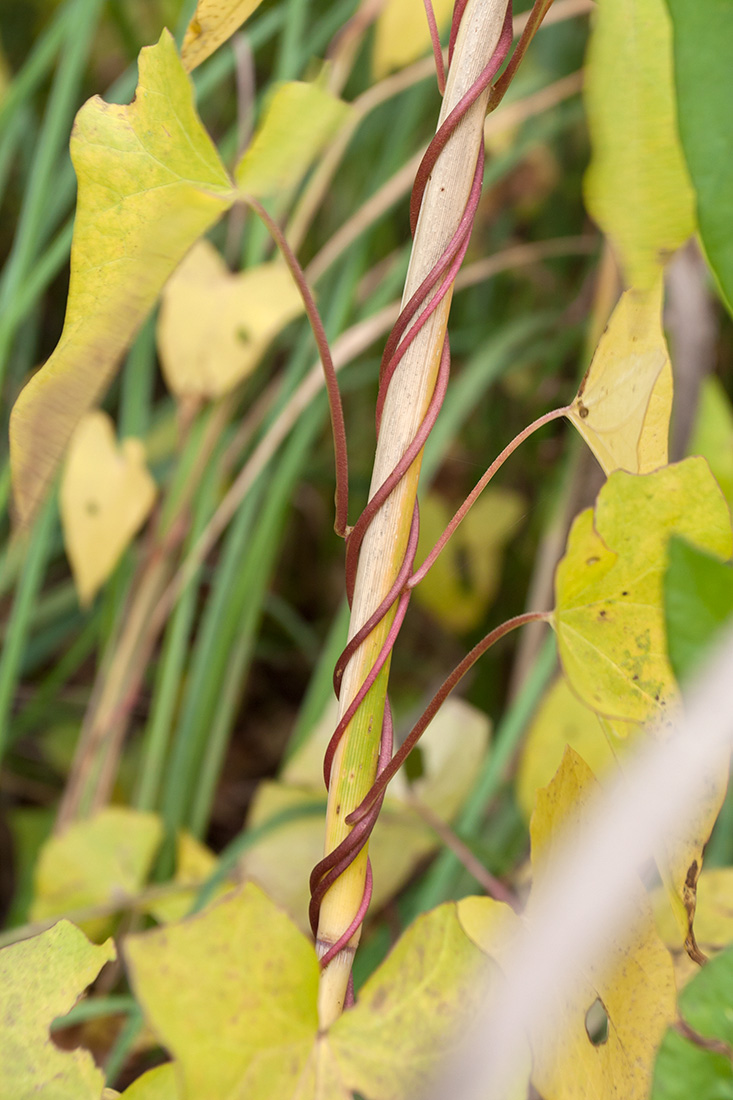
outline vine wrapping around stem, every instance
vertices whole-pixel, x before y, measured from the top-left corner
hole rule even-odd
[[[379,436],[386,397],[394,373],[411,344],[449,294],[468,247],[483,180],[484,150],[481,142],[465,208],[447,245],[404,307],[388,339],[382,359],[375,425]],[[413,570],[419,530],[419,512],[415,502],[406,553],[393,583],[378,607],[352,638],[337,662],[334,677],[334,689],[339,696],[345,669],[356,650],[398,604],[380,651],[334,730],[324,761],[324,780],[329,787],[332,764],[341,738],[388,661],[407,609],[411,592],[408,582]],[[364,849],[377,819],[387,783],[404,748],[392,755],[392,712],[386,699],[375,782],[358,809],[360,816],[344,839],[316,865],[312,873],[309,915],[314,937],[318,934],[319,914],[323,898],[343,872]],[[418,458],[436,421],[445,394],[450,370],[449,343],[445,335],[434,389],[421,423],[398,462],[373,494],[355,526],[347,534],[346,571],[347,598],[352,605],[360,548],[372,521]],[[496,50],[477,78],[443,120],[427,150],[416,175],[410,206],[410,228],[414,236],[427,183],[446,144],[472,105],[488,89],[509,54],[512,38],[512,10],[509,0]],[[364,890],[356,915],[334,944],[327,945],[320,958],[324,968],[347,946],[363,921],[371,892],[371,872],[368,862]],[[456,0],[448,49],[450,65],[467,0]]]

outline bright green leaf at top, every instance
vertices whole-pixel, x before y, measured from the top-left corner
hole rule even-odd
[[[166,281],[193,243],[229,208],[235,196],[230,179],[195,111],[192,85],[181,64],[171,37],[166,30],[157,45],[140,51],[139,80],[135,98],[130,106],[111,105],[94,96],[78,113],[70,146],[79,187],[72,253],[70,290],[62,336],[51,358],[23,389],[12,413],[10,439],[15,497],[20,520],[29,523],[52,479],[72,433],[81,416],[103,396],[123,353],[148,313]]]
[[[677,135],[673,81],[671,27],[664,0],[604,0],[597,9],[586,62],[585,98],[593,156],[584,182],[587,208],[618,250],[627,284],[646,289],[655,283],[660,266],[695,230],[694,197]]]
[[[208,57],[239,28],[260,5],[261,0],[198,0],[197,6],[186,30],[181,51],[182,61],[187,71],[191,71]]]
[[[714,376],[707,376],[701,385],[696,415],[687,450],[689,455],[700,455],[706,458],[730,506],[733,506],[733,408],[720,380]]]
[[[42,1096],[44,1100],[99,1100],[104,1084],[104,1075],[94,1064],[91,1054],[83,1050],[61,1051],[52,1041],[48,1028],[55,1019],[67,1014],[90,983],[94,981],[105,963],[115,958],[115,948],[111,940],[100,946],[91,945],[82,932],[67,921],[61,921],[43,934],[0,950],[0,1093],[9,1100],[33,1100]]]
[[[730,515],[719,488],[703,458],[692,458],[645,475],[632,475],[622,471],[612,474],[598,495],[595,510],[589,509],[577,517],[569,535],[566,553],[557,568],[555,625],[562,664],[574,691],[589,707],[610,718],[633,722],[663,719],[677,692],[667,655],[663,610],[663,578],[667,563],[667,543],[673,534],[681,535],[697,546],[723,558],[730,557],[732,545]]]
[[[669,545],[669,566],[665,575],[664,592],[669,658],[676,675],[680,680],[692,675],[708,653],[722,627],[733,618],[733,568],[696,549],[683,540],[674,538]]]
[[[380,79],[392,71],[415,61],[431,48],[430,34],[424,6],[411,0],[387,0],[382,6],[376,22],[372,60],[372,68],[375,79]],[[438,28],[442,29],[449,23],[453,7],[453,0],[432,0]]]
[[[481,622],[499,587],[505,544],[518,532],[524,510],[524,499],[517,493],[506,489],[488,488],[470,510],[424,579],[415,589],[414,599],[434,616],[443,627],[458,633],[468,631]],[[421,560],[430,552],[450,520],[453,513],[438,494],[430,493],[420,504],[420,538],[417,560]]]
[[[618,468],[633,473],[644,473],[667,464],[669,426],[672,404],[672,372],[662,325],[662,275],[649,290],[630,289],[621,297],[599,342],[592,361],[571,407],[569,418],[595,455],[607,476]]]
[[[677,96],[677,115],[681,140],[697,200],[697,216],[702,244],[729,311],[733,312],[733,134],[731,127],[731,104],[733,100],[733,4],[728,0],[667,0],[673,31],[674,74]]]
[[[647,1100],[655,1054],[665,1030],[675,1017],[675,988],[671,959],[654,926],[650,907],[640,883],[627,907],[634,918],[605,944],[603,954],[561,991],[548,1013],[554,1024],[550,1035],[543,1031],[529,1037],[533,1056],[532,1080],[541,1096],[557,1100]],[[553,780],[539,791],[530,829],[533,883],[525,914],[530,924],[544,889],[552,890],[557,856],[563,859],[565,827],[579,833],[587,827],[588,814],[597,785],[587,764],[569,747]],[[469,936],[500,965],[521,930],[522,919],[505,906],[486,898],[467,898],[458,903],[459,920]],[[605,1041],[594,1043],[588,1032],[588,1012],[600,1004],[607,1019],[608,1033]]]
[[[138,893],[146,880],[162,836],[161,820],[155,815],[121,807],[109,807],[88,818],[73,823],[61,833],[50,837],[41,849],[36,869],[35,894],[30,916],[34,920],[41,920],[67,912],[121,901]],[[104,917],[85,922],[83,927],[92,938],[100,939],[110,931],[112,919]]]
[[[733,1100],[733,1068],[729,1051],[733,1048],[733,1017],[730,1006],[730,993],[733,986],[733,949],[729,949],[704,965],[680,993],[679,1006],[681,1018],[706,1040],[722,1043],[729,1050],[706,1050],[675,1032],[670,1031],[666,1037],[657,1061],[651,1100],[687,1100],[691,1095],[710,1100]]]
[[[350,111],[350,107],[316,83],[288,82],[279,86],[270,99],[263,118],[255,133],[251,143],[236,166],[235,177],[241,192],[260,199],[290,189],[300,181],[325,145],[345,121]]]

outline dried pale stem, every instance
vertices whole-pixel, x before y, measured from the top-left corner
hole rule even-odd
[[[488,88],[473,103],[449,139],[432,170],[423,197],[403,299],[407,304],[441,257],[460,224],[475,179],[488,93]],[[418,431],[429,406],[440,368],[451,296],[450,290],[410,344],[395,371],[384,402],[370,493],[370,499],[392,473]],[[404,561],[412,526],[421,458],[421,452],[372,520],[361,543],[353,595],[350,637],[355,637],[389,593]],[[352,830],[345,820],[370,790],[376,775],[389,665],[388,660],[343,734],[333,759],[326,825],[326,854],[336,849]],[[506,15],[506,0],[473,0],[464,13],[447,84],[440,124],[449,115],[486,67],[498,43]],[[367,871],[366,845],[322,899],[316,949],[323,958],[350,927],[363,901]],[[344,715],[375,664],[390,633],[396,608],[392,609],[360,645],[346,667],[341,687],[339,718]],[[359,936],[359,929],[322,971],[318,1015],[322,1026],[329,1026],[339,1014],[345,1001],[352,959]]]

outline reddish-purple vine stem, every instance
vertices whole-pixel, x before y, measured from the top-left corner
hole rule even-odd
[[[443,95],[445,90],[445,70],[443,59],[442,48],[436,19],[431,0],[424,0],[425,11],[429,29],[433,53],[435,62],[438,87],[441,95]]]
[[[333,435],[336,479],[335,498],[335,518],[334,529],[339,536],[346,537],[348,521],[348,459],[345,423],[338,380],[323,323],[314,298],[301,267],[281,228],[260,203],[254,197],[244,196],[243,200],[253,209],[265,225],[276,243],[298,287],[317,346],[324,373]]]
[[[548,618],[545,613],[530,612],[503,623],[479,642],[449,676],[399,749],[393,753],[393,725],[390,704],[386,698],[375,782],[358,807],[345,819],[352,831],[316,865],[311,875],[310,924],[316,935],[321,903],[326,893],[367,844],[379,813],[386,788],[449,693],[484,652],[504,635],[527,622]],[[359,647],[388,615],[392,615],[387,635],[372,666],[338,722],[324,759],[324,781],[329,787],[334,757],[343,735],[389,659],[408,606],[412,588],[427,571],[484,486],[507,457],[534,429],[568,412],[564,408],[544,415],[512,441],[491,466],[451,521],[448,529],[417,571],[413,572],[419,531],[419,511],[415,504],[406,552],[397,576],[377,608],[350,640],[336,664],[333,683],[338,697],[346,668]],[[467,202],[456,229],[441,256],[404,307],[388,339],[381,363],[375,425],[379,434],[386,395],[397,366],[424,325],[449,294],[468,247],[483,180],[484,152],[481,144]],[[447,335],[443,344],[435,385],[423,418],[415,434],[391,472],[373,494],[354,527],[346,530],[346,588],[349,605],[353,602],[360,549],[370,524],[420,455],[442,405],[450,371],[450,355]],[[466,112],[492,83],[508,55],[512,40],[512,6],[510,0],[497,47],[481,74],[440,125],[417,171],[410,207],[410,228],[414,236],[427,183],[440,155]],[[350,941],[364,919],[371,895],[372,878],[368,859],[365,886],[357,913],[336,942],[329,944],[320,961],[325,967]],[[430,0],[425,3],[440,83],[442,87],[440,46]],[[450,63],[467,0],[456,0],[449,42]],[[538,0],[538,5],[550,6],[547,0]]]
[[[503,623],[490,632],[469,652],[444,681],[400,747],[393,755],[389,763],[379,774],[372,787],[360,804],[346,819],[347,823],[357,827],[370,815],[374,803],[383,799],[386,787],[402,765],[444,702],[463,677],[485,652],[508,633],[528,623],[536,621],[548,621],[548,612],[526,612]]]
[[[553,410],[538,418],[519,433],[502,451],[492,463],[457,511],[433,548],[426,557],[418,569],[414,572],[406,583],[409,588],[414,588],[427,574],[443,549],[478,497],[507,459],[516,449],[525,440],[539,428],[545,424],[569,414],[570,406]]]

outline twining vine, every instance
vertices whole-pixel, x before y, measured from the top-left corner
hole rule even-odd
[[[393,722],[390,704],[386,698],[375,782],[358,807],[345,820],[352,827],[349,835],[314,867],[310,880],[311,897],[309,917],[313,935],[317,936],[320,908],[325,895],[365,846],[377,820],[387,786],[439,709],[440,705],[471,666],[500,637],[523,623],[547,617],[534,611],[506,622],[486,636],[450,674],[399,749],[393,752]],[[341,738],[388,660],[403,623],[413,587],[425,574],[490,477],[527,434],[549,420],[565,415],[566,408],[544,415],[511,443],[487,471],[418,570],[414,568],[419,536],[419,509],[416,501],[405,555],[391,588],[371,616],[352,637],[338,659],[334,673],[334,689],[338,698],[345,669],[355,652],[396,604],[395,616],[377,658],[338,723],[325,753],[324,782],[329,788],[333,761]],[[388,388],[403,355],[450,290],[466,254],[481,194],[485,157],[482,141],[468,198],[456,230],[441,256],[402,310],[388,338],[380,366],[375,428],[378,436]],[[343,484],[337,490],[337,499],[341,504],[335,530],[346,537],[346,593],[352,606],[360,549],[370,524],[421,452],[436,421],[445,396],[450,372],[449,340],[445,335],[436,383],[424,417],[405,453],[371,498],[353,528],[345,528]],[[437,130],[417,171],[410,203],[410,230],[414,237],[426,185],[438,158],[468,110],[492,84],[508,57],[512,41],[512,5],[510,0],[496,50],[480,75]],[[491,87],[490,109],[498,105],[520,59],[552,0],[537,0],[504,75]],[[368,859],[362,900],[351,923],[320,958],[322,969],[346,946],[363,921],[372,895],[372,872]],[[430,0],[425,0],[441,94],[446,86],[443,58]],[[450,64],[468,0],[456,0],[452,19],[447,56]],[[337,475],[346,471],[346,460],[337,444]],[[332,408],[334,378],[328,388]],[[330,357],[323,359],[328,377]]]

